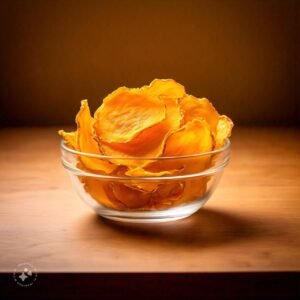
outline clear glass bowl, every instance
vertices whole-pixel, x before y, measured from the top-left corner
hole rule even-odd
[[[85,160],[113,162],[117,161],[122,165],[123,158],[112,157],[80,152],[70,148],[61,142],[62,163],[70,176],[73,186],[78,194],[96,213],[105,218],[120,221],[145,223],[152,222],[161,222],[177,220],[187,217],[199,210],[211,196],[215,189],[230,158],[230,142],[228,138],[223,147],[214,151],[186,156],[150,158],[130,157],[125,160],[137,160],[141,163],[146,164],[149,169],[170,170],[180,166],[181,171],[163,176],[145,176],[131,177],[125,175],[125,167],[120,167],[111,175],[87,169],[84,164]]]

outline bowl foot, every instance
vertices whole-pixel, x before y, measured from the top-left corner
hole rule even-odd
[[[105,208],[100,208],[96,209],[97,214],[104,218],[116,221],[124,222],[137,223],[155,223],[175,221],[181,219],[188,217],[197,211],[203,206],[206,201],[199,201],[192,203],[165,210],[155,211],[117,211]]]

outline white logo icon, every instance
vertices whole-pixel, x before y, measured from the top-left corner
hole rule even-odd
[[[28,287],[30,286],[36,281],[37,277],[37,272],[35,268],[31,264],[27,263],[20,263],[22,264],[18,264],[14,271],[13,277],[15,282],[20,286],[23,287]]]

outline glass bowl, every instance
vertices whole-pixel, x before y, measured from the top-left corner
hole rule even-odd
[[[143,164],[147,164],[147,168],[154,170],[158,167],[159,171],[177,168],[179,172],[163,172],[161,176],[154,176],[156,173],[148,173],[141,176],[130,177],[125,174],[127,169],[122,164],[123,157],[112,157],[76,151],[65,145],[62,140],[61,144],[62,162],[70,177],[74,188],[80,197],[98,214],[102,217],[118,221],[145,223],[172,221],[187,217],[199,210],[211,196],[215,189],[230,158],[230,142],[228,138],[223,147],[214,151],[185,156],[150,158],[136,157],[127,157],[125,161],[131,160]],[[113,162],[118,162],[119,166],[113,174],[106,174],[86,168],[84,164],[87,160]]]

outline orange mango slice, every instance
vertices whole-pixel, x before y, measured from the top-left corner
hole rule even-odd
[[[125,143],[130,141],[144,130],[161,122],[166,118],[166,110],[163,101],[158,97],[153,95],[151,96],[137,89],[130,89],[123,87],[121,87],[106,97],[101,106],[95,113],[95,122],[94,127],[96,135],[98,136],[100,140],[109,143]]]
[[[233,126],[233,123],[231,119],[224,115],[220,116],[217,126],[217,128],[215,138],[215,149],[219,149],[220,148],[224,145],[225,141],[228,137],[230,137]]]
[[[215,133],[217,126],[219,118],[219,114],[209,100],[205,98],[197,98],[191,95],[187,95],[180,100],[180,106],[184,116],[183,119],[183,123],[185,124],[190,121],[201,118],[206,120],[210,127],[211,133]]]
[[[85,153],[100,155],[102,155],[99,149],[99,145],[93,137],[93,127],[94,119],[90,116],[90,111],[87,100],[82,100],[80,109],[76,117],[77,128],[77,132],[66,133],[60,130],[59,132],[65,140],[67,144],[70,144],[76,150]],[[83,155],[79,155],[79,159],[88,170],[94,171],[98,171],[106,173],[112,173],[116,168],[116,166],[110,162],[99,158],[90,157]]]

